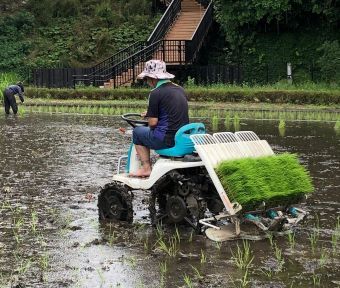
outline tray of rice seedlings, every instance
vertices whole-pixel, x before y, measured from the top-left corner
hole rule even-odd
[[[221,162],[216,169],[217,174],[230,200],[241,204],[244,212],[255,210],[259,207],[263,207],[263,202],[266,208],[287,206],[298,203],[307,195],[313,192],[314,189],[312,183],[311,178],[308,172],[299,162],[295,154],[284,153],[279,155],[254,158],[245,158],[237,160],[227,161]]]

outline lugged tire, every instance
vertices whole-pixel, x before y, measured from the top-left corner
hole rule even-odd
[[[131,223],[133,219],[132,197],[128,189],[124,186],[118,183],[113,182],[105,185],[101,190],[98,197],[98,204],[99,220],[114,220],[125,221]],[[113,209],[114,207],[119,209]]]

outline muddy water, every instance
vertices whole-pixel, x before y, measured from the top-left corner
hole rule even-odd
[[[339,139],[334,130],[334,123],[320,122],[287,122],[284,130],[278,130],[278,121],[242,121],[236,125],[242,130],[252,130],[271,144],[276,152],[290,151],[299,154],[301,160],[311,172],[316,190],[303,206],[309,213],[307,219],[296,229],[294,241],[287,236],[250,242],[250,248],[254,257],[247,272],[238,268],[232,258],[238,248],[243,246],[242,240],[217,245],[201,235],[192,234],[188,227],[179,227],[180,242],[174,247],[175,257],[167,256],[155,242],[159,235],[149,224],[146,202],[149,195],[145,192],[135,193],[134,201],[135,215],[133,225],[100,225],[97,220],[96,198],[99,187],[110,181],[118,157],[127,151],[130,136],[122,136],[116,129],[121,126],[127,126],[115,117],[30,114],[17,118],[0,117],[0,287],[203,287],[242,287],[241,278],[245,287],[340,287],[339,237],[337,244],[335,230],[340,212],[340,154]],[[174,229],[166,228],[163,238],[165,242],[175,233]],[[222,131],[226,130],[222,121],[215,129]],[[210,121],[202,119],[208,126]]]

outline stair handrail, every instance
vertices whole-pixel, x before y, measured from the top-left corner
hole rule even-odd
[[[108,68],[109,68],[113,66],[120,61],[121,61],[128,57],[135,52],[141,50],[144,46],[145,48],[145,42],[143,41],[137,41],[125,48],[120,50],[118,52],[97,64],[93,67],[93,72],[89,75],[90,81],[96,82],[98,80],[97,77],[98,76],[104,71]]]
[[[208,32],[209,29],[213,21],[213,4],[211,0],[204,13],[204,14],[194,32],[189,44],[189,48],[187,52],[185,53],[189,53],[188,58],[189,61],[192,62],[194,61],[201,46],[204,38]]]
[[[113,67],[107,68],[104,72],[107,74],[103,74],[99,76],[102,78],[100,81],[104,82],[108,80],[109,79],[113,79],[114,81],[114,88],[116,88],[117,87],[116,78],[118,76],[129,69],[133,69],[135,68],[135,66],[141,62],[145,62],[148,60],[152,59],[153,55],[161,44],[163,40],[159,40],[145,47],[133,54],[112,66]],[[133,74],[131,78],[135,79],[138,76]],[[133,71],[133,73],[136,74],[134,70]],[[125,81],[128,82],[129,80]]]
[[[73,81],[74,83],[81,82],[85,83],[88,85],[94,84],[92,85],[97,86],[96,83],[98,80],[100,81],[101,74],[109,67],[111,67],[116,63],[128,57],[131,53],[136,53],[134,52],[140,50],[145,46],[145,42],[143,41],[137,41],[132,44],[118,51],[118,52],[111,56],[105,59],[91,67],[92,72],[82,75],[72,75],[73,77]]]
[[[170,4],[167,8],[165,12],[162,16],[155,28],[149,37],[147,41],[148,46],[164,38],[165,35],[167,31],[177,17],[178,14],[181,10],[181,0],[172,0]]]

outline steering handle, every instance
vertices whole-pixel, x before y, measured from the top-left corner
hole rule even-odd
[[[137,113],[126,113],[121,116],[122,119],[124,120],[134,128],[138,126],[148,126],[148,121],[146,120],[130,119],[130,117],[142,117],[141,114]]]

